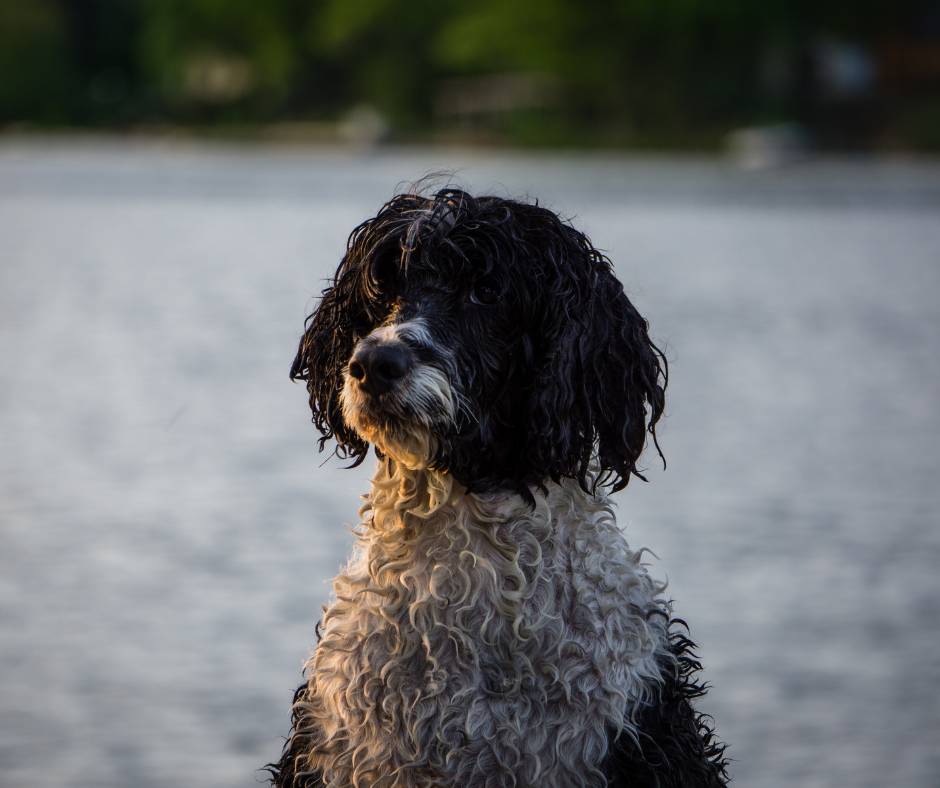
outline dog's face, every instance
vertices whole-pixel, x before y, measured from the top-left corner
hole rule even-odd
[[[636,462],[663,409],[666,362],[648,337],[646,323],[627,299],[606,258],[582,235],[545,208],[493,197],[474,198],[454,189],[431,196],[401,195],[388,202],[377,215],[354,230],[336,276],[308,321],[290,376],[307,381],[314,423],[322,433],[321,446],[335,438],[339,455],[362,462],[369,445],[413,468],[426,467],[448,471],[471,491],[506,489],[529,495],[532,486],[567,476],[577,479],[586,488],[601,481],[619,489],[637,472]],[[602,476],[590,477],[588,465],[598,462]]]

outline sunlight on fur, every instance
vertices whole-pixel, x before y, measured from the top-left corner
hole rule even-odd
[[[310,757],[297,771],[321,770],[325,785],[412,786],[433,784],[434,775],[447,775],[447,784],[487,785],[501,774],[516,774],[519,785],[605,786],[606,779],[598,767],[605,755],[610,727],[635,738],[630,712],[653,696],[661,680],[658,659],[667,653],[666,606],[655,583],[626,543],[606,498],[588,496],[573,481],[551,486],[531,510],[517,495],[467,495],[448,474],[411,470],[391,459],[381,462],[363,510],[355,556],[334,582],[335,599],[324,614],[321,642],[306,667],[311,682],[295,708],[299,721],[295,735],[308,738]]]

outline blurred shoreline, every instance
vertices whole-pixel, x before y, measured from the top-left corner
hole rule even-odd
[[[324,187],[344,196],[363,191],[365,184],[385,183],[385,198],[423,181],[423,188],[449,184],[467,186],[467,176],[483,167],[493,173],[489,188],[507,196],[527,197],[506,187],[523,174],[541,173],[533,181],[531,197],[551,196],[562,213],[566,204],[601,203],[611,199],[634,206],[693,206],[700,210],[730,206],[746,211],[763,208],[814,209],[872,208],[921,212],[940,209],[940,157],[914,153],[803,153],[797,156],[778,156],[731,149],[721,153],[653,151],[490,148],[453,143],[430,146],[388,142],[364,145],[347,141],[203,135],[187,127],[170,126],[127,134],[64,131],[40,134],[0,133],[0,195],[67,193],[126,196],[169,197],[198,193],[208,198],[242,199],[259,197],[276,202],[318,197]]]
[[[426,138],[377,140],[343,134],[339,124],[322,123],[275,123],[249,126],[201,126],[169,124],[135,126],[127,129],[99,129],[79,126],[37,127],[26,124],[11,124],[0,128],[0,147],[84,146],[110,149],[164,147],[230,149],[340,153],[452,153],[490,157],[502,157],[584,159],[704,161],[742,163],[736,150],[738,137],[765,133],[762,127],[743,128],[732,132],[718,144],[706,147],[572,145],[518,145],[507,141],[456,133],[437,133]],[[940,165],[940,152],[900,148],[857,150],[816,150],[808,147],[795,156],[781,156],[767,167],[794,167],[821,162],[881,163],[886,162],[921,162],[927,165]]]

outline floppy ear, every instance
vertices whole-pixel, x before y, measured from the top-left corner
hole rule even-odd
[[[291,380],[306,380],[313,423],[321,433],[319,447],[321,452],[330,438],[335,440],[337,457],[353,459],[352,466],[360,464],[367,454],[368,444],[344,422],[340,400],[344,382],[343,372],[357,342],[368,334],[385,319],[391,304],[390,287],[397,277],[405,250],[402,245],[402,234],[413,221],[416,210],[426,202],[415,194],[396,195],[384,205],[376,216],[363,222],[350,233],[345,254],[337,269],[332,284],[324,290],[317,308],[305,321],[305,331],[290,370]]]
[[[607,258],[592,247],[582,234],[565,225],[567,262],[559,268],[561,275],[545,314],[548,325],[545,335],[551,338],[545,361],[533,391],[535,406],[529,422],[536,439],[535,456],[544,458],[550,476],[572,476],[587,490],[608,483],[615,492],[625,487],[631,475],[644,478],[636,466],[649,434],[662,458],[654,429],[663,411],[668,372],[666,359],[648,336],[648,324],[629,301]],[[600,477],[589,478],[589,469],[595,449],[600,466]]]
[[[359,272],[344,259],[338,270],[333,284],[324,290],[317,308],[305,321],[305,330],[290,371],[290,379],[306,381],[313,423],[320,432],[319,449],[323,450],[327,442],[332,438],[336,441],[336,454],[343,459],[352,457],[356,466],[362,462],[367,452],[367,445],[344,421],[339,398],[344,384],[343,371],[359,337],[368,333],[371,328],[370,318],[361,289]]]
[[[318,308],[305,320],[305,331],[290,370],[291,380],[306,380],[313,423],[321,433],[319,447],[322,452],[329,439],[335,439],[337,457],[354,459],[351,467],[361,463],[367,454],[368,444],[344,421],[340,400],[344,383],[343,372],[357,342],[368,334],[386,317],[390,305],[387,280],[394,279],[402,257],[401,234],[412,220],[415,208],[420,206],[421,199],[414,195],[398,195],[384,205],[376,216],[363,222],[350,233],[345,254],[337,269],[332,284],[323,291]]]

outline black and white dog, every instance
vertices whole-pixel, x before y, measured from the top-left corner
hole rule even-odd
[[[541,206],[447,189],[432,196],[401,194],[353,231],[334,280],[308,321],[290,376],[306,381],[321,448],[332,439],[340,456],[362,462],[371,443],[379,459],[351,561],[333,582],[334,597],[318,626],[319,642],[293,704],[293,729],[278,763],[269,766],[277,786],[721,786],[727,782],[723,749],[691,702],[705,691],[693,678],[700,668],[681,621],[672,619],[670,604],[617,527],[609,495],[640,474],[636,464],[663,411],[667,364],[605,258],[584,235]]]

